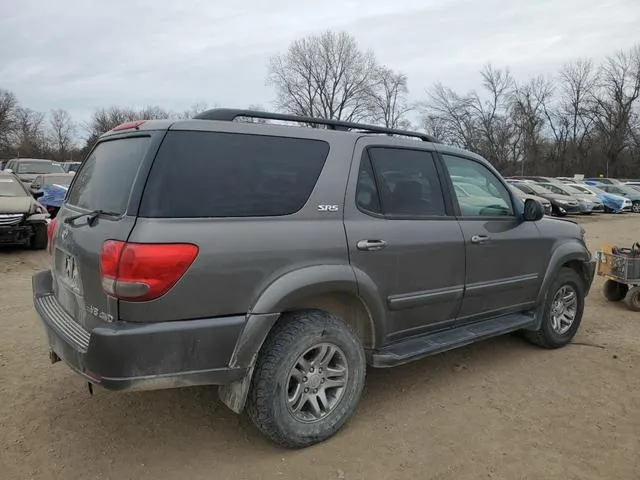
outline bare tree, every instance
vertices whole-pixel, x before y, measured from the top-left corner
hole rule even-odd
[[[520,149],[523,155],[520,160],[521,174],[524,174],[525,165],[536,165],[542,158],[542,149],[544,141],[542,137],[542,131],[546,122],[544,110],[544,105],[551,98],[553,90],[551,84],[543,77],[537,77],[521,84],[516,84],[511,95],[511,115],[516,129],[519,133],[518,137],[522,143]]]
[[[271,58],[268,69],[268,82],[276,88],[276,107],[282,111],[298,115],[352,121],[356,121],[366,117],[369,94],[376,69],[375,58],[371,52],[360,51],[355,38],[344,32],[337,33],[328,31],[318,35],[312,35],[293,42],[286,53]]]
[[[53,154],[56,160],[65,161],[74,144],[76,130],[76,126],[70,114],[66,110],[60,109],[50,111],[49,125],[50,133],[50,143],[53,150]]]
[[[592,97],[592,117],[595,123],[606,161],[605,172],[609,176],[609,169],[617,164],[620,155],[629,143],[629,131],[634,105],[640,97],[640,45],[637,45],[627,52],[621,51],[612,56],[607,57],[599,72],[598,79],[598,91]]]
[[[382,125],[388,128],[404,128],[408,127],[409,123],[406,116],[412,109],[407,100],[408,89],[407,82],[407,76],[401,73],[395,72],[390,68],[382,66],[375,69],[375,75],[372,80],[368,109],[368,115],[373,123]]]
[[[48,153],[48,144],[44,126],[45,117],[43,113],[34,111],[27,108],[17,108],[15,139],[14,143],[17,156],[22,157],[46,157]]]
[[[474,90],[466,95],[461,95],[438,83],[429,90],[427,101],[422,104],[422,117],[425,128],[432,131],[437,127],[441,139],[466,149],[474,151],[482,155],[498,167],[507,167],[521,158],[519,144],[520,132],[511,121],[509,113],[511,95],[515,84],[508,70],[498,70],[489,65],[481,71],[483,86],[481,93]]]
[[[14,135],[16,131],[17,123],[17,118],[18,102],[14,94],[8,91],[0,89],[0,155],[8,155],[10,150],[13,145]]]
[[[148,106],[141,109],[127,108],[113,106],[108,108],[102,108],[95,110],[89,122],[84,124],[84,129],[88,132],[87,145],[92,146],[98,138],[104,133],[125,122],[137,120],[144,120],[163,119],[170,118],[172,114],[158,106]]]

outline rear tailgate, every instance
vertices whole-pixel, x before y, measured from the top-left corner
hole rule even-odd
[[[100,271],[100,253],[105,240],[127,240],[135,222],[139,199],[148,170],[165,131],[137,131],[132,134],[107,137],[98,143],[76,175],[69,189],[65,202],[58,215],[52,241],[52,273],[54,294],[61,308],[87,331],[118,319],[118,302],[105,294],[102,285]],[[109,213],[96,214],[97,210]]]

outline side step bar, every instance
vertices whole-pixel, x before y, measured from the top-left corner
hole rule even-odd
[[[479,322],[400,341],[373,352],[371,356],[371,364],[375,367],[390,367],[400,365],[421,358],[457,348],[482,340],[516,331],[522,329],[533,326],[535,322],[534,316],[522,313],[501,316]]]

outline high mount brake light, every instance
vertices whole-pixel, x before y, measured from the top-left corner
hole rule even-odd
[[[119,131],[131,129],[137,129],[147,120],[137,120],[135,121],[125,122],[111,129],[111,131]]]
[[[133,301],[146,301],[156,299],[163,295],[178,282],[196,258],[199,250],[197,246],[192,244],[153,244],[131,243],[112,240],[107,240],[103,245],[100,255],[100,270],[103,289],[109,295],[122,300]]]

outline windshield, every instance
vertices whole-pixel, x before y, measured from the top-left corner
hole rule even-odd
[[[13,178],[0,178],[0,197],[22,197],[28,195],[24,189],[19,181]]]
[[[588,188],[580,185],[572,185],[567,187],[578,192],[588,194],[596,193]]]
[[[570,194],[580,194],[589,193],[591,192],[586,192],[577,188],[577,187],[566,185],[563,188],[564,190]]]
[[[65,173],[63,168],[59,165],[47,162],[19,162],[17,166],[17,173],[22,174],[37,174],[60,173]]]
[[[552,194],[553,192],[542,186],[538,184],[532,183],[526,183],[527,188],[528,187],[537,194],[540,195],[545,195]]]
[[[50,175],[44,178],[44,184],[50,185],[52,184],[56,185],[69,186],[74,176],[68,175]]]

